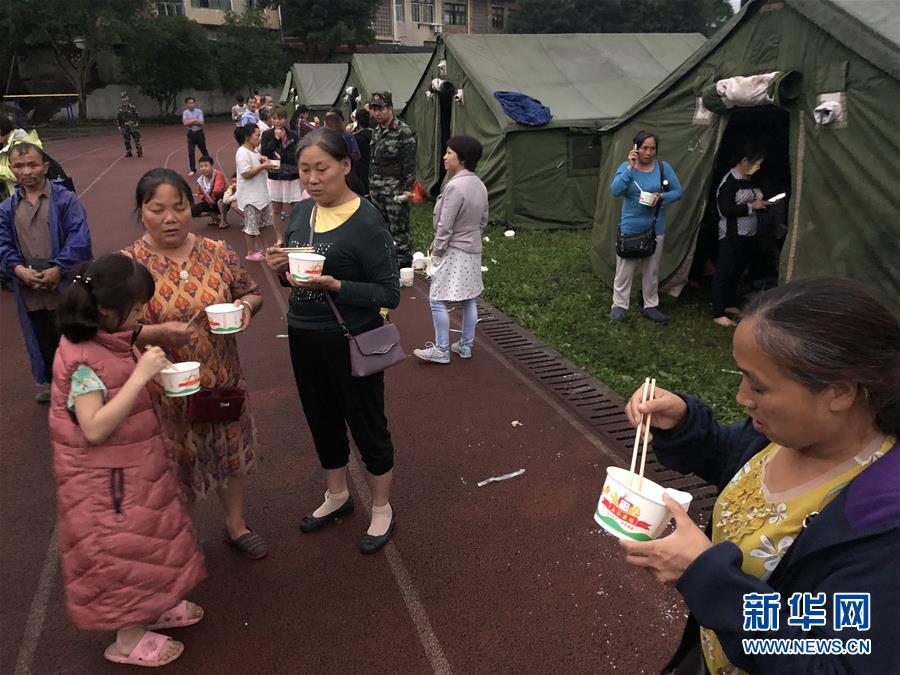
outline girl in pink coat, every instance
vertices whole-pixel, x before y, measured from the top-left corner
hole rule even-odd
[[[124,255],[111,253],[83,266],[65,292],[57,316],[63,336],[54,361],[49,421],[58,489],[59,535],[68,611],[82,630],[117,630],[116,641],[105,650],[105,658],[113,662],[156,667],[177,659],[184,645],[152,630],[194,625],[203,617],[202,609],[182,598],[205,577],[202,554],[183,504],[172,461],[165,448],[147,384],[168,364],[162,350],[153,346],[140,356],[132,344],[140,331],[137,321],[155,290],[149,270]]]

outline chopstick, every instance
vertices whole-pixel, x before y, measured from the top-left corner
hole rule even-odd
[[[203,310],[204,309],[200,309],[187,321],[185,325],[188,326],[200,315]]]
[[[639,477],[638,491],[642,490],[648,443],[650,431],[652,413],[648,413],[644,422],[644,434],[642,454]],[[648,401],[654,399],[655,393],[656,381],[654,377],[651,381]]]
[[[640,443],[643,420],[637,425],[632,454],[630,468],[629,472],[632,476],[628,479],[631,485],[633,482],[633,478],[636,467],[637,456]],[[649,392],[650,379],[649,377],[645,379],[642,391],[641,403],[645,403]]]

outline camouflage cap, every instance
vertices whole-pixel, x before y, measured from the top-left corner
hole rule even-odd
[[[393,107],[392,96],[391,92],[388,91],[374,92],[369,102],[370,107]]]

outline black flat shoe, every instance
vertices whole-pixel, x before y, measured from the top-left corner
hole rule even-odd
[[[299,526],[302,532],[307,533],[317,531],[325,525],[342,516],[352,513],[354,509],[354,503],[351,495],[343,505],[333,512],[325,516],[318,518],[310,514],[304,515]]]
[[[386,545],[391,538],[395,528],[396,518],[393,516],[389,527],[385,534],[380,536],[374,536],[367,534],[363,535],[360,544],[360,549],[363,554],[373,554],[377,552]]]

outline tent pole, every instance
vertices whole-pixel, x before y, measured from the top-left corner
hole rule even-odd
[[[789,282],[793,278],[796,250],[799,234],[800,203],[803,180],[803,172],[805,152],[805,124],[803,110],[798,113],[798,134],[795,191],[791,196],[793,207],[793,214],[791,230],[791,237],[785,278],[785,282]]]

